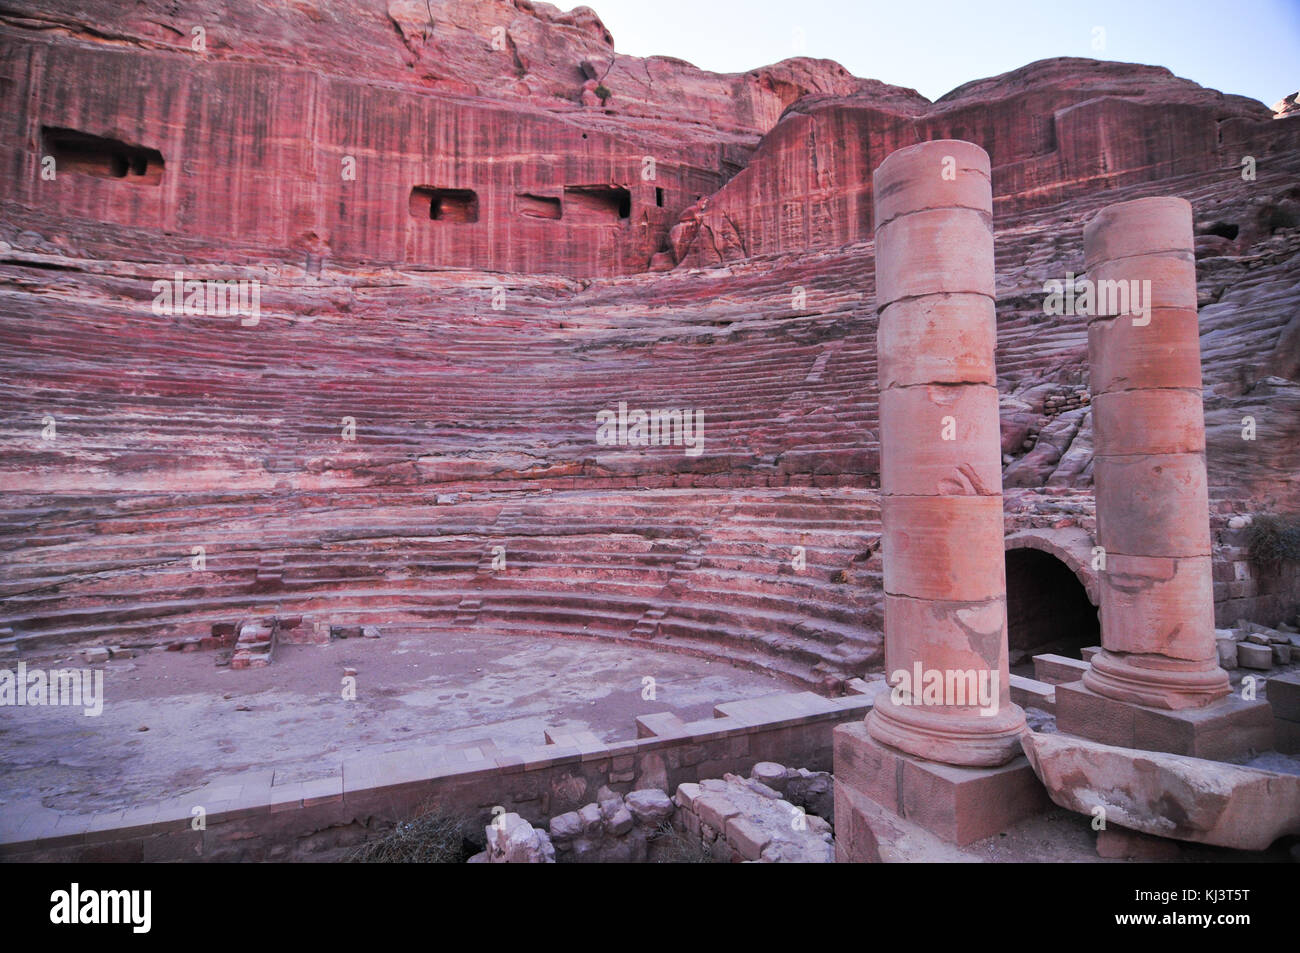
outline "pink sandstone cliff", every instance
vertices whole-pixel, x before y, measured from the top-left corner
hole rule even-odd
[[[562,15],[547,4],[445,0],[432,4],[433,26],[424,0],[365,3],[338,1],[303,6],[234,1],[204,15],[175,12],[171,3],[145,3],[124,11],[113,1],[0,14],[0,80],[8,101],[25,103],[0,118],[6,183],[3,209],[11,222],[57,222],[66,240],[113,257],[143,258],[160,247],[192,259],[273,256],[508,271],[595,275],[642,271],[667,244],[667,230],[684,208],[714,191],[739,169],[784,108],[806,93],[848,93],[862,85],[837,64],[800,58],[740,75],[712,75],[675,59],[618,56],[599,18],[586,7]],[[84,176],[41,186],[38,158],[57,150],[57,131],[67,130],[157,152],[166,175],[130,183]],[[612,94],[603,108],[583,92],[599,80]],[[203,50],[191,48],[201,28]]]
[[[317,612],[436,625],[479,623],[586,636],[666,638],[679,649],[747,661],[817,684],[880,662],[879,461],[871,172],[898,145],[946,135],[977,141],[993,158],[998,378],[1008,525],[1091,526],[1092,441],[1085,318],[1043,315],[1043,281],[1083,271],[1082,227],[1104,204],[1151,195],[1180,195],[1194,206],[1211,505],[1220,547],[1241,546],[1223,526],[1234,513],[1300,512],[1300,116],[1204,89],[1157,68],[1079,60],[1047,61],[964,86],[935,103],[825,61],[795,60],[725,77],[671,59],[618,56],[596,13],[526,3],[438,2],[410,2],[234,3],[196,23],[167,3],[80,2],[6,4],[0,19],[0,601],[0,641],[183,636],[246,611]],[[261,281],[262,323],[152,314],[153,282],[180,268],[192,276]],[[707,416],[703,451],[597,445],[595,414],[623,402],[634,408],[698,407]],[[1280,619],[1290,593],[1215,575],[1222,618]],[[506,576],[481,571],[496,541],[519,555]],[[40,163],[53,150],[66,173],[45,181]],[[790,570],[793,546],[806,547],[809,573]],[[206,571],[190,569],[192,545],[210,550]],[[1242,441],[1245,416],[1258,422],[1258,440]],[[205,27],[206,50],[191,49],[192,27]],[[340,439],[343,418],[356,420],[356,441]],[[44,418],[57,421],[57,440],[41,438]],[[1245,155],[1258,163],[1256,179],[1240,175]]]
[[[704,202],[689,209],[672,232],[676,258],[703,263],[865,241],[871,239],[871,172],[888,154],[904,146],[933,139],[962,139],[983,145],[993,161],[995,218],[1057,203],[1069,197],[1216,168],[1236,169],[1243,155],[1261,156],[1300,148],[1300,128],[1291,123],[1280,129],[1262,103],[1205,89],[1158,67],[1069,59],[1040,61],[1001,76],[965,84],[932,104],[919,95],[876,84],[847,95],[809,95],[787,110],[759,147],[747,168]]]

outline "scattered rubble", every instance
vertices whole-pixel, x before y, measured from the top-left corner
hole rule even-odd
[[[546,831],[536,828],[514,813],[501,815],[487,826],[488,849],[471,862],[553,863],[639,863],[673,860],[671,837],[683,837],[700,848],[701,856],[727,862],[833,862],[834,852],[830,821],[805,809],[805,803],[833,813],[830,775],[763,762],[755,766],[749,779],[727,773],[723,778],[680,784],[674,797],[658,789],[638,789],[623,796],[602,787],[600,800],[551,818]]]
[[[679,785],[674,800],[679,809],[673,823],[731,861],[808,863],[834,862],[834,846],[830,822],[782,798],[779,792],[753,777],[746,779],[728,773],[723,778]]]
[[[535,828],[516,813],[501,814],[492,824],[487,825],[487,849],[484,853],[471,858],[469,862],[505,863],[555,863],[555,850],[546,832]]]

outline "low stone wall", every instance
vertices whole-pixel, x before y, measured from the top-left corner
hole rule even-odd
[[[1229,627],[1244,619],[1272,627],[1280,623],[1289,623],[1300,620],[1300,562],[1284,562],[1272,567],[1260,567],[1251,559],[1248,547],[1242,543],[1215,546],[1213,554],[1213,583],[1216,626]]]
[[[0,858],[11,860],[160,861],[229,861],[302,859],[359,843],[387,826],[431,808],[467,814],[487,825],[496,808],[515,813],[537,825],[590,803],[602,787],[620,794],[647,788],[674,791],[682,784],[732,774],[745,775],[760,761],[802,765],[815,772],[832,769],[832,728],[840,722],[863,719],[871,704],[868,694],[829,699],[806,691],[718,704],[711,719],[685,723],[670,712],[638,717],[636,739],[604,743],[591,734],[547,731],[547,744],[517,748],[497,745],[490,739],[377,754],[365,753],[344,759],[340,768],[315,779],[279,781],[271,768],[219,779],[192,793],[157,804],[103,814],[71,815],[39,807],[8,806],[0,815]]]

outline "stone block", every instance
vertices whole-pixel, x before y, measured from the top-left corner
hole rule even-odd
[[[1237,662],[1239,667],[1254,670],[1267,670],[1273,667],[1273,653],[1270,646],[1257,644],[1252,642],[1242,641],[1237,644]]]
[[[900,755],[903,760],[903,816],[950,842],[963,845],[995,835],[1022,819],[1040,813],[1048,808],[1048,797],[1025,758],[1017,757],[1006,765],[995,768],[973,768],[942,765]]]
[[[1275,718],[1273,723],[1274,727],[1274,746],[1277,751],[1288,754],[1300,754],[1300,722],[1291,721],[1279,718]]]
[[[751,819],[741,815],[728,819],[724,831],[728,844],[746,861],[756,861],[761,858],[763,850],[771,840],[771,835]]]
[[[633,816],[621,803],[617,810],[605,820],[605,829],[608,834],[619,838],[633,829],[634,823]]]
[[[882,395],[891,388],[938,383],[959,384],[966,383],[997,384],[992,364],[986,357],[995,350],[996,328],[995,304],[992,298],[977,294],[926,295],[894,302],[880,312],[877,335],[879,384]]]
[[[960,768],[919,759],[888,748],[869,736],[864,725],[853,723],[836,727],[836,808],[838,817],[840,785],[847,787],[947,842],[963,845],[997,834],[1021,820],[1046,810],[1050,805],[1046,794],[1023,755],[1012,760],[1009,764],[994,768]],[[884,792],[888,797],[891,782],[895,792],[891,804],[885,805],[870,792]],[[841,760],[856,748],[852,771],[842,772]]]
[[[1267,699],[1271,706],[1274,717],[1300,723],[1300,671],[1269,677],[1265,688]]]
[[[897,813],[899,809],[899,786],[901,779],[897,763],[876,743],[867,744],[869,737],[864,721],[855,721],[836,726],[833,730],[833,773],[838,780],[863,793],[877,803]]]
[[[917,599],[974,602],[1001,598],[1005,589],[1002,496],[962,496],[886,496],[881,499],[884,566],[884,587],[887,594],[909,596]]]
[[[1088,817],[1101,807],[1109,824],[1153,835],[1244,850],[1262,851],[1282,836],[1300,834],[1300,777],[1196,757],[1110,746],[1068,735],[1026,733],[1021,743],[1056,804]]]
[[[655,789],[644,789],[630,792],[624,799],[625,805],[637,823],[649,827],[656,827],[665,819],[672,815],[674,808],[672,801],[665,792]]]
[[[563,842],[571,840],[579,836],[584,830],[583,820],[577,812],[566,812],[552,818],[549,825],[551,838],[558,845]]]
[[[705,760],[707,753],[704,745],[694,744],[682,747],[680,752],[681,764],[687,767],[697,765]]]
[[[676,714],[668,712],[638,716],[635,720],[637,731],[636,738],[647,738],[654,737],[675,738],[689,735],[684,723]]]
[[[1009,680],[1009,690],[1011,701],[1023,708],[1035,708],[1049,713],[1055,711],[1055,685],[1046,682],[1015,675],[1010,675]]]
[[[1176,711],[1146,707],[1101,696],[1078,682],[1057,687],[1057,728],[1061,732],[1109,745],[1153,751],[1162,751],[1213,760],[1235,760],[1272,747],[1272,714],[1266,700],[1245,701],[1236,696],[1229,696],[1202,708]]]
[[[1216,638],[1216,643],[1219,665],[1226,670],[1233,670],[1237,668],[1237,641],[1232,639]]]
[[[893,811],[880,805],[862,793],[836,780],[835,785],[836,816],[834,848],[836,863],[942,862],[974,862],[974,858],[921,827],[900,817]]]
[[[699,818],[693,811],[687,809],[683,809],[678,812],[677,817],[683,830],[694,837],[701,837],[701,830]]]
[[[753,792],[765,798],[774,800],[781,798],[781,792],[769,787],[761,782],[755,780],[751,778],[746,781],[747,787]]]
[[[881,307],[906,298],[939,293],[968,293],[991,297],[995,296],[992,231],[985,213],[972,209],[943,208],[915,212],[877,225],[876,248],[877,302]]]
[[[582,831],[587,834],[594,834],[600,831],[603,823],[603,819],[598,805],[593,803],[584,806],[577,813],[582,824]]]
[[[718,831],[725,830],[726,822],[731,818],[737,816],[740,812],[733,802],[723,795],[714,793],[707,793],[702,795],[695,801],[694,808],[698,814],[702,823],[708,825]]]
[[[787,779],[787,771],[785,767],[779,764],[764,761],[756,763],[751,772],[751,778],[776,791],[783,793]]]
[[[1051,685],[1056,685],[1076,681],[1088,670],[1090,663],[1054,654],[1041,654],[1033,657],[1035,677],[1037,681]]]
[[[543,831],[533,828],[531,824],[515,813],[507,813],[486,827],[488,863],[555,863],[555,850],[548,835]]]
[[[701,795],[701,786],[693,782],[686,782],[679,785],[674,800],[679,807],[694,810],[694,806],[696,799]]]

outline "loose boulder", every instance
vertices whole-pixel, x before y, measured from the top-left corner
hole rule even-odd
[[[1264,850],[1281,836],[1300,833],[1300,777],[1179,755],[1109,746],[1066,735],[1025,733],[1021,745],[1031,765],[1056,805],[1091,816],[1098,807],[1104,808],[1106,822],[1152,835],[1245,850]]]

